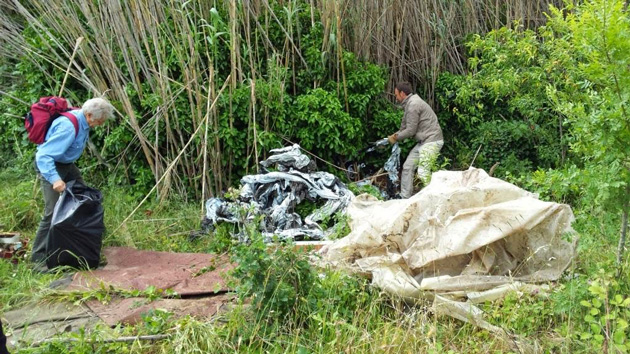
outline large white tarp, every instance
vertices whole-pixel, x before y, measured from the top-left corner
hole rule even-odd
[[[574,257],[577,238],[571,228],[573,213],[568,205],[542,201],[535,195],[505,181],[491,177],[481,169],[472,168],[466,171],[442,171],[434,173],[428,186],[409,199],[380,201],[368,195],[357,196],[347,209],[350,220],[351,233],[322,250],[323,262],[371,276],[374,284],[390,292],[407,298],[434,297],[439,294],[439,303],[445,303],[445,299],[470,302],[475,298],[485,298],[483,291],[496,292],[501,289],[510,289],[520,284],[545,282],[558,279]],[[465,311],[472,317],[474,311]]]

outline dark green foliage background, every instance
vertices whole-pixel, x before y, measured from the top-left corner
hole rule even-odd
[[[255,79],[256,91],[257,140],[258,160],[264,158],[270,149],[285,146],[291,141],[327,161],[339,164],[357,158],[357,152],[369,143],[394,132],[397,128],[402,114],[389,102],[385,93],[387,70],[376,65],[360,60],[350,52],[341,53],[345,68],[345,85],[337,80],[339,74],[329,61],[324,61],[320,51],[322,40],[321,24],[310,26],[310,9],[304,5],[296,9],[299,20],[295,41],[300,40],[302,53],[307,65],[297,61],[291,71],[279,65],[276,57],[254,64],[259,77]],[[56,93],[60,87],[64,72],[33,60],[32,56],[24,56],[17,62],[3,62],[0,68],[0,84],[7,95],[0,96],[0,112],[4,113],[0,125],[0,152],[4,158],[0,162],[0,168],[17,165],[29,168],[34,156],[35,146],[27,141],[20,118],[29,108],[26,103],[35,102],[39,97]],[[93,184],[131,185],[138,195],[145,194],[155,184],[155,179],[142,153],[134,132],[125,122],[125,117],[119,117],[105,128],[92,130],[91,139],[104,157],[114,165],[114,170],[105,169],[89,152],[78,162]],[[254,171],[253,130],[251,124],[251,77],[220,97],[217,108],[220,123],[216,132],[223,152],[220,163],[230,185],[237,185],[240,177]],[[218,86],[230,74],[229,41],[223,38],[229,29],[223,19],[227,15],[217,11],[212,13],[212,24],[215,35],[212,39],[211,54]],[[144,125],[162,103],[159,96],[152,93],[148,81],[141,85],[141,92],[131,83],[125,89],[131,101],[139,124]],[[194,130],[186,92],[173,97],[177,118],[173,123],[181,131],[191,134]],[[71,78],[63,93],[76,105],[88,98],[89,93]],[[276,47],[282,47],[286,39],[277,22],[270,22],[269,38]],[[178,72],[178,56],[172,55],[166,65],[172,74]],[[23,33],[33,42],[42,40],[35,30],[27,26]],[[201,164],[200,157],[194,152],[187,153],[184,158]],[[159,149],[166,152],[166,139],[161,137]],[[161,136],[166,135],[164,123],[160,122],[158,129]],[[121,69],[128,71],[121,56],[117,56]],[[244,60],[244,72],[251,70],[248,61]],[[193,186],[198,182],[192,181],[186,184]],[[343,176],[342,171],[330,170]],[[112,102],[120,109],[120,102]],[[197,41],[207,40],[202,36]],[[201,57],[201,61],[210,59]]]

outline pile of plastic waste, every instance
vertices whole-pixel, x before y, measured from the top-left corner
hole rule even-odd
[[[212,198],[206,201],[206,213],[203,225],[208,229],[212,229],[221,222],[225,222],[242,225],[249,222],[260,222],[259,228],[266,240],[270,241],[276,238],[280,240],[320,240],[325,239],[332,229],[325,230],[318,224],[339,212],[343,212],[354,197],[353,193],[335,176],[326,172],[316,171],[315,163],[307,156],[301,153],[299,145],[294,145],[289,147],[271,150],[272,156],[260,163],[263,172],[255,175],[247,175],[241,179],[241,189],[234,201],[221,198]],[[315,210],[303,219],[296,211],[296,207],[304,201],[317,202],[324,201],[324,205]],[[242,241],[245,236],[242,232],[236,236]]]

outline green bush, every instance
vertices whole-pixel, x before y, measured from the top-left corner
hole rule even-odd
[[[444,73],[439,76],[436,95],[439,103],[439,117],[445,133],[444,155],[453,161],[454,167],[467,168],[479,147],[479,153],[474,164],[487,170],[498,162],[497,174],[502,177],[507,173],[518,175],[539,168],[543,169],[560,167],[568,160],[568,126],[555,109],[555,102],[547,95],[547,88],[551,86],[568,93],[576,90],[572,80],[568,80],[564,66],[573,64],[573,58],[560,56],[568,54],[558,49],[553,29],[542,27],[537,31],[521,30],[517,25],[516,29],[503,28],[494,30],[483,36],[473,35],[468,43],[470,74],[461,76]]]
[[[310,312],[315,310],[315,305],[311,292],[318,291],[318,275],[309,263],[305,253],[294,251],[292,245],[271,245],[269,249],[257,232],[252,232],[250,243],[241,245],[234,250],[233,261],[238,264],[231,275],[238,280],[237,291],[242,300],[250,296],[258,319],[271,323],[293,321],[297,324],[301,324],[306,321]]]
[[[293,110],[294,115],[288,124],[291,135],[295,137],[302,147],[310,151],[321,151],[325,160],[331,161],[335,155],[343,155],[348,156],[355,152],[356,147],[353,143],[361,140],[363,133],[360,120],[349,115],[344,109],[338,97],[334,94],[318,88],[296,98]]]
[[[231,275],[236,281],[236,290],[241,299],[251,298],[252,304],[257,320],[265,323],[268,331],[280,325],[290,328],[308,326],[333,314],[344,321],[351,321],[354,313],[363,308],[373,310],[375,293],[369,286],[366,280],[353,277],[327,269],[319,269],[312,265],[309,258],[315,257],[304,250],[297,250],[292,243],[266,245],[259,234],[250,230],[249,234],[251,238],[249,243],[234,247],[232,260],[238,264]]]

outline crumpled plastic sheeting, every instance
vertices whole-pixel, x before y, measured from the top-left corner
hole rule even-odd
[[[275,235],[280,239],[292,239],[297,240],[306,238],[320,240],[325,238],[326,232],[317,224],[339,211],[343,211],[354,197],[351,191],[335,176],[326,172],[313,172],[314,165],[308,156],[301,153],[299,145],[294,145],[286,148],[271,150],[272,156],[260,163],[265,169],[265,173],[245,176],[241,180],[242,187],[237,201],[228,201],[218,198],[212,198],[206,201],[206,221],[214,226],[221,222],[242,224],[249,220],[254,220],[257,215],[264,215],[260,228],[267,241],[271,241]],[[304,200],[314,201],[318,199],[327,200],[322,207],[314,211],[303,220],[295,211],[295,207]],[[277,171],[268,172],[267,168],[275,165]],[[238,235],[240,240],[244,241],[244,235]]]
[[[400,166],[400,158],[401,150],[398,143],[395,143],[392,148],[392,152],[384,166],[384,170],[388,173],[388,177],[391,182],[393,186],[394,190],[397,190],[399,183],[399,179],[398,175]]]
[[[572,229],[573,213],[568,205],[541,201],[535,195],[499,179],[490,177],[483,170],[472,168],[466,171],[441,171],[433,174],[430,184],[411,198],[382,202],[368,195],[357,196],[348,208],[350,234],[321,250],[323,262],[371,276],[374,285],[406,298],[428,298],[435,299],[434,295],[440,295],[440,302],[434,304],[438,313],[440,308],[459,308],[457,317],[489,329],[495,329],[483,320],[477,310],[461,310],[474,308],[471,298],[493,297],[497,288],[518,282],[531,283],[557,280],[575,256],[577,238]]]
[[[301,153],[299,145],[295,144],[295,145],[283,148],[269,150],[273,155],[259,164],[265,168],[265,169],[276,164],[278,171],[285,172],[292,168],[297,170],[309,172],[314,171],[315,166],[308,156]]]

